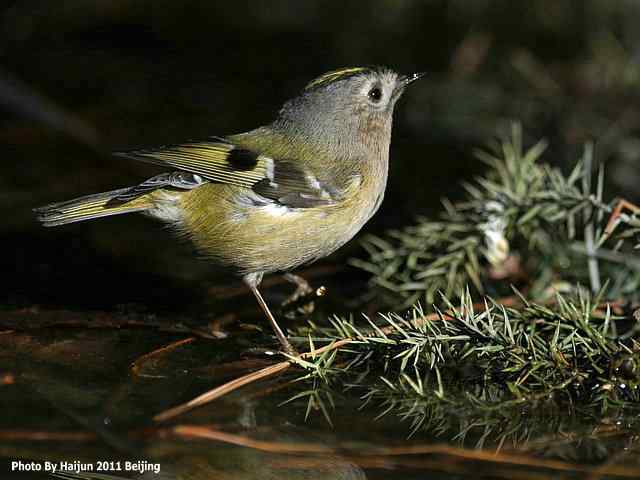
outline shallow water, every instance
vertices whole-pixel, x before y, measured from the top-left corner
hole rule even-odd
[[[311,382],[299,380],[307,372],[294,366],[270,378],[255,381],[218,399],[166,421],[154,421],[154,416],[227,382],[283,360],[274,352],[273,340],[259,331],[266,326],[247,292],[226,289],[236,302],[257,313],[241,315],[233,321],[211,324],[175,314],[153,315],[147,312],[56,311],[42,308],[6,311],[0,342],[3,386],[0,407],[5,414],[0,418],[0,454],[11,478],[50,478],[43,474],[18,471],[31,461],[44,468],[66,462],[74,468],[109,468],[108,473],[125,477],[146,471],[144,478],[212,479],[317,478],[355,479],[370,478],[527,478],[581,478],[598,465],[609,478],[630,478],[637,467],[633,449],[636,428],[634,420],[611,412],[606,416],[520,408],[510,412],[485,412],[480,409],[453,410],[442,404],[409,401],[389,409],[382,399],[363,400],[370,382],[376,381],[374,373],[364,379],[316,384],[319,401],[309,405]],[[327,298],[314,315],[322,319],[331,303]],[[289,287],[275,284],[273,301]],[[317,276],[316,281],[332,285],[328,277]],[[290,328],[300,324],[301,320],[286,322]],[[19,458],[23,466],[11,465]],[[446,391],[451,396],[465,392]],[[339,353],[337,363],[346,358]]]

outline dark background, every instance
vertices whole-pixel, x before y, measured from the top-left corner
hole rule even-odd
[[[158,172],[154,167],[107,156],[105,152],[241,132],[270,121],[283,101],[292,96],[312,78],[328,70],[345,66],[383,64],[404,73],[426,71],[429,75],[409,91],[397,107],[391,151],[390,182],[383,207],[366,229],[375,232],[409,223],[416,214],[437,215],[441,196],[461,197],[460,182],[483,172],[483,165],[473,157],[472,150],[509,127],[512,121],[521,121],[529,144],[545,136],[551,143],[544,160],[568,169],[579,157],[585,141],[595,141],[598,159],[607,163],[610,193],[638,200],[637,178],[640,158],[638,88],[640,83],[638,5],[635,1],[579,0],[357,1],[337,2],[303,1],[238,2],[93,0],[62,2],[20,0],[0,9],[0,78],[2,166],[0,172],[0,269],[3,279],[0,303],[10,308],[35,305],[109,310],[133,302],[154,309],[178,309],[202,301],[202,284],[231,282],[191,255],[191,250],[164,232],[162,226],[140,216],[126,216],[46,230],[36,224],[30,209],[42,204],[134,184]],[[323,262],[333,265],[361,252],[354,241],[347,248]]]

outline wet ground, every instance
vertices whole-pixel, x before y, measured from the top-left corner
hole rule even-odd
[[[118,311],[33,307],[4,311],[0,328],[1,392],[0,453],[10,478],[50,478],[43,473],[24,471],[31,465],[44,469],[66,462],[66,468],[92,469],[123,477],[194,479],[334,478],[338,479],[417,478],[586,478],[636,478],[635,421],[619,412],[600,416],[593,413],[518,409],[514,412],[457,411],[412,400],[392,406],[379,399],[365,402],[370,379],[312,384],[300,379],[307,373],[295,365],[231,391],[201,406],[167,418],[165,412],[219,386],[287,360],[275,353],[277,347],[249,294],[240,286],[209,291],[227,303],[228,316],[209,316],[203,311],[189,315],[167,312],[160,314],[124,306]],[[342,303],[332,268],[315,268],[307,272],[313,283],[326,285]],[[290,287],[274,278],[268,295],[275,304],[287,294]],[[318,303],[313,319],[319,322],[334,308],[330,293]],[[286,324],[293,329],[305,320],[290,320]],[[308,347],[303,337],[297,344],[302,351]],[[352,290],[351,299],[363,294]],[[347,359],[338,353],[338,363]]]

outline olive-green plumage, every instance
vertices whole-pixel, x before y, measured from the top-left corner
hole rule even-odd
[[[265,273],[287,271],[330,254],[352,238],[375,212],[381,203],[386,185],[393,110],[396,102],[408,84],[419,78],[419,74],[403,77],[386,68],[355,67],[327,73],[309,83],[300,95],[285,103],[274,122],[246,133],[148,150],[141,150],[119,155],[171,167],[175,170],[152,178],[136,186],[81,198],[36,209],[39,218],[47,227],[123,213],[140,212],[169,223],[178,234],[191,240],[202,255],[242,276],[264,309],[285,349],[292,350],[256,288]]]

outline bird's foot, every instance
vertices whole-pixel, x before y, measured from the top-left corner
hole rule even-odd
[[[288,273],[283,276],[286,280],[296,285],[296,290],[281,303],[281,312],[287,318],[291,319],[303,316],[309,316],[315,310],[315,300],[320,297],[326,295],[326,288],[322,286],[314,290],[304,278],[293,274]]]
[[[299,357],[300,355],[296,349],[287,341],[285,345],[284,342],[282,345],[284,353],[285,353],[290,356],[295,357]]]

